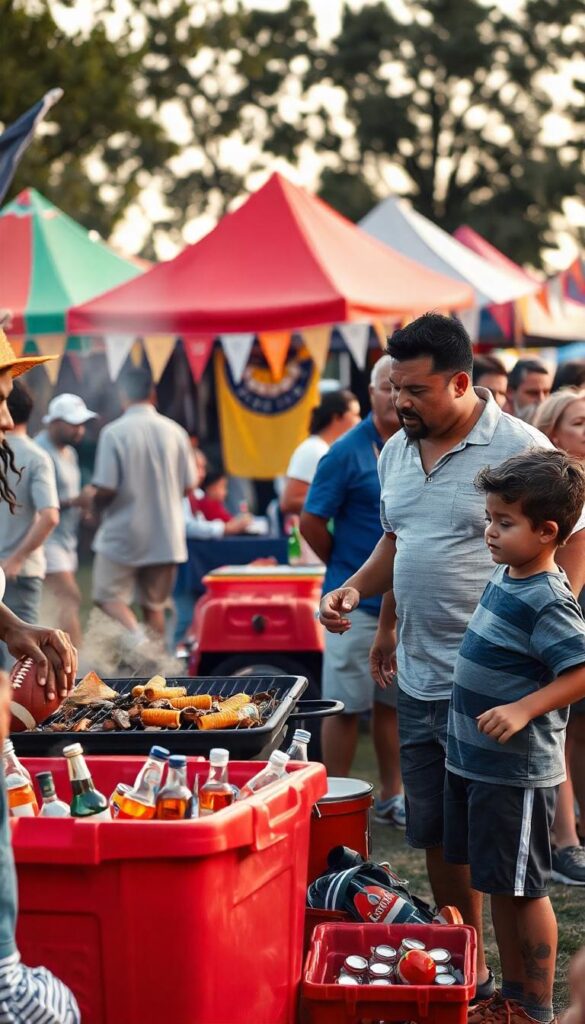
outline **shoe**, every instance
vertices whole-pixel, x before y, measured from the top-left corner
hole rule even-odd
[[[477,985],[475,995],[470,1002],[470,1006],[478,1006],[484,1003],[492,1003],[494,999],[501,999],[500,993],[496,988],[494,974],[488,966],[488,977],[486,981]]]
[[[551,876],[553,881],[568,885],[585,886],[585,848],[580,846],[570,846],[559,849],[554,849],[552,853],[552,869]]]
[[[477,995],[471,1000],[469,1007],[467,1020],[468,1024],[483,1024],[483,1021],[501,1007],[504,1003],[500,990],[495,990],[491,997],[479,1001]],[[493,976],[490,970],[490,977],[489,981]],[[478,990],[482,987],[478,985]]]
[[[377,797],[374,803],[374,821],[380,824],[390,825],[399,829],[406,829],[406,819],[404,797],[402,794],[398,794],[383,802]]]
[[[502,999],[499,993],[491,999],[469,1009],[467,1020],[467,1024],[536,1024],[533,1018],[528,1015],[523,1007],[515,1001]],[[550,1024],[557,1024],[557,1018],[553,1017]]]

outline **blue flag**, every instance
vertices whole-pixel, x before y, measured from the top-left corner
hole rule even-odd
[[[36,126],[63,94],[62,90],[58,88],[48,91],[43,98],[6,129],[0,137],[0,205],[9,188],[19,162],[26,149],[32,140]]]

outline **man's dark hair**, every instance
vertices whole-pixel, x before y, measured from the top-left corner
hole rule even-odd
[[[515,391],[520,385],[527,374],[532,373],[548,374],[550,369],[539,360],[535,359],[519,359],[508,375],[508,384],[511,390]]]
[[[470,339],[465,329],[459,320],[434,313],[426,313],[402,328],[394,332],[387,344],[387,353],[399,362],[426,356],[431,356],[433,363],[433,371],[438,372],[466,372],[471,378],[473,363],[472,348]]]
[[[28,423],[33,409],[33,399],[31,394],[25,384],[17,380],[13,381],[13,388],[7,400],[7,406],[13,421],[16,426]]]
[[[507,377],[507,372],[505,367],[501,360],[495,356],[490,354],[482,354],[484,355],[475,356],[473,360],[473,385],[478,384],[481,377],[487,374],[497,374]]]
[[[131,402],[138,402],[147,401],[152,393],[153,383],[152,377],[150,371],[145,368],[137,367],[129,370],[125,373],[121,382],[121,389]]]
[[[554,392],[567,387],[576,387],[582,389],[585,385],[585,359],[578,359],[565,362],[558,366],[553,380],[552,391]]]
[[[487,494],[498,494],[506,504],[520,502],[523,513],[529,518],[535,528],[545,521],[557,522],[559,544],[563,544],[570,535],[582,512],[585,501],[585,470],[577,459],[555,449],[534,448],[528,451],[511,457],[495,468],[486,465],[476,476],[475,483],[477,489]]]
[[[317,434],[331,424],[335,417],[344,415],[348,410],[351,403],[357,401],[356,397],[351,391],[344,389],[339,389],[322,395],[319,406],[312,408],[309,429],[309,433],[313,435]]]

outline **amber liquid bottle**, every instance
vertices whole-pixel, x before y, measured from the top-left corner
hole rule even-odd
[[[192,794],[186,783],[186,758],[182,755],[172,755],[168,761],[168,776],[165,785],[159,790],[156,803],[156,818],[160,820],[177,820],[191,817],[193,798]]]
[[[28,816],[38,816],[39,809],[30,774],[17,758],[11,740],[5,740],[3,750],[3,762],[9,812],[13,817]]]
[[[208,779],[199,790],[199,815],[202,816],[214,813],[232,804],[235,798],[234,791],[228,782],[228,770],[229,752],[222,748],[213,748],[210,752],[209,759],[210,765]]]

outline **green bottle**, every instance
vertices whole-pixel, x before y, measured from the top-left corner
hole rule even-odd
[[[93,821],[112,820],[107,798],[95,789],[92,778],[84,758],[81,744],[75,743],[64,748],[63,753],[67,760],[68,772],[71,783],[73,795],[70,806],[71,812],[71,817],[87,821]]]
[[[301,537],[298,525],[294,524],[291,528],[288,539],[288,563],[292,566],[300,564],[302,559],[301,541]]]

